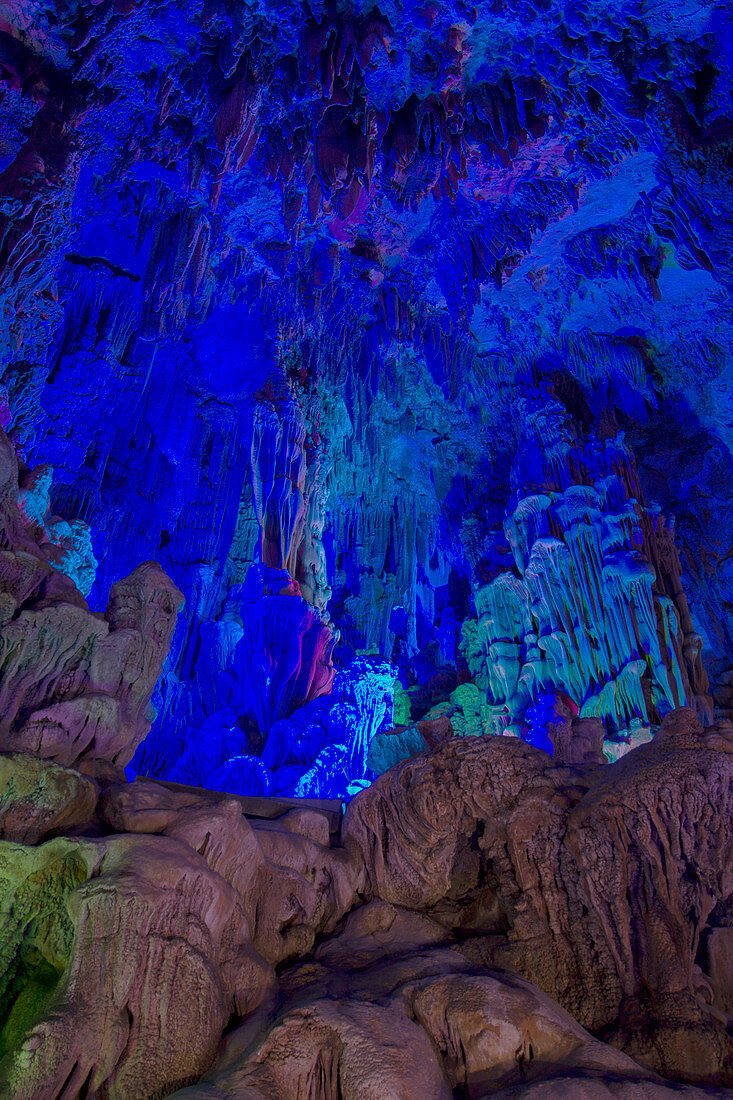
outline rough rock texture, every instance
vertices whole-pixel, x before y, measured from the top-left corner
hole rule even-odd
[[[213,686],[202,692],[211,716],[171,735],[168,727],[160,724],[135,753],[129,772],[151,776],[163,776],[176,782],[253,795],[293,794],[298,797],[348,798],[370,781],[368,758],[370,743],[382,728],[392,726],[395,668],[377,657],[359,657],[337,672],[323,661],[317,647],[304,645],[299,629],[310,619],[311,630],[330,652],[333,642],[329,629],[298,596],[284,595],[281,604],[295,604],[294,612],[286,606],[272,609],[272,644],[261,645],[259,640],[234,625],[231,662],[211,663]],[[248,710],[268,708],[270,718],[259,723],[262,734],[248,722]],[[301,706],[289,713],[299,681],[302,693],[313,696]],[[278,710],[286,710],[288,716],[271,721]],[[249,610],[256,623],[258,612],[256,605]]]
[[[0,857],[4,887],[3,949],[10,965],[5,971],[4,1057],[0,1069],[5,1094],[25,1100],[100,1094],[121,1099],[162,1094],[190,1081],[212,1059],[233,1005],[239,1000],[245,1008],[267,982],[266,966],[251,951],[240,897],[185,844],[169,838],[121,836],[102,841],[56,839],[32,849],[3,842]]]
[[[78,589],[43,557],[41,529],[21,522],[15,454],[0,436],[5,464],[2,503],[4,609],[0,673],[3,731],[0,786],[0,1089],[15,1100],[151,1100],[180,1091],[191,1096],[376,1100],[385,1096],[540,1095],[570,1074],[568,1091],[665,1097],[664,1078],[698,1084],[688,1095],[722,1096],[733,1081],[730,1008],[733,1001],[733,730],[724,722],[704,728],[690,708],[670,711],[653,740],[606,766],[600,751],[603,730],[598,720],[557,713],[544,734],[556,758],[517,738],[451,735],[479,731],[483,706],[477,685],[458,685],[417,724],[422,740],[436,747],[392,768],[351,801],[338,836],[316,805],[283,810],[274,821],[244,816],[241,799],[143,780],[123,783],[118,765],[129,758],[149,726],[149,696],[171,640],[180,594],[151,562],[113,586],[105,616],[90,612]],[[380,658],[358,658],[333,699],[312,701],[334,725],[368,731],[345,745],[364,769],[371,740],[393,713],[393,672]],[[308,766],[308,738],[320,737],[317,761],[337,745],[322,747],[325,725],[290,722],[268,743],[280,766]]]
[[[279,1015],[264,1037],[250,1046],[244,1036],[233,1035],[211,1080],[223,1096],[242,1089],[240,1095],[287,1100],[304,1095],[364,1097],[425,1097],[447,1100],[458,1090],[473,1098],[512,1082],[541,1077],[551,1065],[555,1071],[564,1066],[643,1080],[646,1074],[626,1056],[592,1039],[576,1022],[530,984],[505,974],[478,973],[450,948],[414,955],[395,939],[396,959],[379,959],[371,967],[347,974],[321,967],[289,971],[282,981],[293,985],[295,1006]],[[178,1095],[206,1096],[205,1089],[192,1088]]]
[[[30,844],[34,844],[50,835],[61,833],[88,822],[93,818],[99,792],[95,782],[77,771],[26,753],[0,754],[0,838]]]
[[[733,404],[733,113],[730,14],[725,0],[663,4],[655,0],[355,0],[6,0],[0,12],[0,1094],[30,1100],[158,1100],[165,1094],[342,1100],[465,1096],[721,1096],[733,1082],[733,900],[731,819]],[[338,834],[318,805],[291,809],[253,796],[354,796]],[[210,794],[124,778],[123,768],[216,787]]]
[[[615,764],[577,771],[552,765],[547,755],[512,739],[453,739],[413,765],[407,761],[384,775],[352,804],[344,826],[344,844],[356,846],[368,871],[368,896],[431,913],[451,926],[502,938],[484,957],[525,975],[565,1006],[585,1026],[605,1032],[659,1071],[713,1081],[731,1074],[733,1052],[723,1019],[693,995],[695,959],[700,937],[714,912],[726,913],[732,891],[733,731],[716,726],[705,734],[691,710],[672,711],[656,739]]]
[[[210,868],[234,888],[241,897],[255,947],[271,966],[280,963],[284,958],[310,950],[318,933],[329,931],[353,903],[360,872],[341,849],[330,850],[327,818],[296,811],[274,822],[247,822],[238,801],[223,799],[214,803],[193,793],[170,794],[154,783],[138,780],[134,784],[109,787],[104,794],[100,811],[102,819],[112,828],[137,833],[160,832],[183,841],[204,858]]]
[[[317,809],[293,809],[274,820],[246,819],[240,800],[142,781],[123,783],[114,765],[129,759],[148,727],[148,700],[171,639],[179,593],[155,565],[147,564],[113,587],[105,616],[90,612],[75,586],[43,557],[40,530],[21,522],[15,454],[0,436],[5,464],[2,504],[4,620],[0,685],[4,755],[0,756],[0,1082],[13,1099],[151,1100],[191,1085],[197,1095],[352,1097],[483,1095],[488,1090],[521,1090],[572,1068],[572,1088],[647,1089],[665,1095],[653,1074],[714,1086],[733,1083],[730,1023],[733,930],[733,731],[723,723],[703,729],[692,710],[672,710],[651,742],[604,766],[598,720],[557,714],[544,735],[557,759],[517,738],[451,736],[453,721],[480,728],[482,706],[476,685],[459,685],[416,726],[434,749],[388,771],[352,801],[338,837]],[[314,700],[331,722],[369,733],[350,744],[363,770],[370,743],[392,709],[393,674],[383,661],[360,658],[332,700]],[[309,738],[320,737],[318,759],[335,747],[316,720],[281,724],[268,747],[274,764],[307,767]],[[194,1084],[209,1069],[209,1085]]]
[[[273,821],[245,817],[239,800],[143,780],[106,785],[94,819],[74,839],[58,837],[35,846],[0,841],[0,953],[4,1007],[0,1022],[0,1082],[13,1099],[101,1097],[147,1100],[173,1093],[196,1098],[363,1100],[391,1097],[559,1096],[598,1097],[733,1097],[733,1050],[730,1034],[733,861],[733,730],[722,724],[703,730],[690,709],[671,712],[654,742],[631,751],[615,764],[567,766],[513,737],[454,738],[388,771],[350,803],[339,836],[318,809],[294,808]],[[700,1087],[666,1086],[664,1078]]]
[[[32,753],[66,766],[77,764],[95,770],[127,764],[151,726],[150,696],[169,650],[182,596],[156,563],[147,562],[112,587],[105,615],[91,612],[74,583],[54,568],[44,553],[43,531],[25,525],[18,503],[18,462],[8,439],[0,429],[0,710],[0,751]]]
[[[702,641],[695,633],[681,582],[679,556],[663,517],[645,506],[634,463],[622,435],[601,442],[593,433],[582,443],[567,423],[567,412],[561,404],[546,394],[517,400],[517,414],[525,432],[512,471],[515,487],[503,527],[513,558],[513,568],[475,591],[478,622],[463,622],[463,645],[472,672],[489,697],[486,727],[523,733],[537,724],[542,735],[548,721],[541,701],[558,694],[568,700],[580,718],[600,718],[613,744],[630,740],[631,728],[659,722],[659,715],[676,706],[691,705],[709,722],[713,707],[700,657]]]

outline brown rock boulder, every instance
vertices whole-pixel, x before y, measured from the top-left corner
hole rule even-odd
[[[3,627],[0,639],[0,749],[29,752],[69,765],[81,760],[106,760],[119,767],[128,762],[151,725],[150,697],[168,652],[182,595],[161,569],[149,562],[138,567],[128,579],[113,587],[107,619],[71,602],[30,606]],[[118,586],[124,594],[125,617],[120,616]]]
[[[57,839],[35,848],[0,842],[0,872],[4,885],[0,900],[4,966],[2,1000],[6,1008],[0,1040],[0,1093],[21,1100],[103,1095],[110,1100],[148,1100],[195,1080],[213,1061],[224,1026],[243,991],[250,1004],[262,999],[270,977],[250,952],[247,922],[237,893],[185,844],[169,838],[121,836],[99,841]]]
[[[53,762],[25,754],[0,754],[0,839],[16,841],[27,844],[34,844],[51,834],[57,834],[88,821],[93,817],[98,797],[98,788],[94,782],[73,769],[63,767]]]
[[[40,526],[24,522],[18,507],[18,463],[10,443],[0,429],[0,691],[0,751],[32,753],[90,773],[107,775],[129,762],[151,725],[150,697],[168,652],[177,616],[183,600],[180,592],[155,562],[147,562],[113,586],[105,614],[92,613],[74,583],[47,560],[48,546]]]
[[[326,1100],[383,1100],[388,1097],[392,1100],[451,1100],[452,1093],[444,1077],[439,1058],[425,1031],[408,1017],[400,1005],[374,1004],[359,1000],[334,1001],[326,997],[295,1007],[274,1024],[260,1039],[249,1057],[243,1057],[241,1066],[231,1065],[234,1051],[230,1048],[225,1058],[226,1069],[215,1074],[214,1083],[222,1085],[224,1095],[271,1100],[298,1100],[306,1095]],[[195,1089],[182,1094],[197,1096]]]
[[[168,651],[182,596],[156,564],[146,562],[124,581],[113,587],[106,618],[74,603],[61,602],[28,607],[3,627],[0,643],[0,750],[31,752],[69,766],[80,761],[107,761],[119,767],[127,763],[151,726],[150,697]]]
[[[453,938],[450,932],[428,916],[379,901],[372,901],[355,909],[349,914],[341,931],[322,942],[314,953],[316,959],[327,966],[344,970],[362,970],[383,959],[408,955],[423,949],[450,942]]]
[[[732,1100],[733,1094],[729,1089],[704,1089],[689,1085],[671,1084],[656,1080],[604,1078],[594,1073],[569,1076],[554,1076],[549,1080],[509,1088],[498,1093],[492,1091],[482,1096],[479,1100]]]
[[[231,1035],[216,1067],[201,1084],[176,1094],[181,1098],[257,1097],[263,1100],[294,1100],[305,1095],[324,1100],[465,1096],[471,1100],[506,1087],[570,1070],[575,1074],[638,1082],[655,1079],[625,1055],[593,1039],[566,1012],[530,984],[508,974],[475,972],[451,949],[429,949],[397,959],[373,959],[371,965],[350,972],[302,963],[283,975],[282,992],[288,1000],[276,1016],[263,1012]]]
[[[697,985],[694,968],[698,944],[715,909],[729,905],[733,894],[733,734],[726,726],[704,731],[693,711],[683,708],[668,714],[656,739],[597,773],[592,788],[569,815],[566,846],[579,873],[578,895],[592,910],[603,941],[613,960],[613,976],[620,989],[619,1024],[607,1033],[626,1050],[664,1074],[712,1083],[733,1081],[733,1050],[725,1022],[711,1012]],[[596,1016],[594,1026],[608,1022]],[[719,982],[726,982],[719,969]]]
[[[106,787],[98,808],[102,823],[125,834],[102,839],[54,840],[35,848],[0,843],[0,876],[8,886],[0,898],[0,956],[5,962],[0,997],[8,1007],[0,1035],[0,1088],[19,1100],[83,1094],[117,1100],[149,1100],[181,1087],[190,1098],[373,1100],[377,1097],[542,1096],[564,1080],[567,1095],[665,1098],[665,1087],[651,1071],[722,1083],[729,1071],[725,1012],[730,1000],[729,936],[733,899],[730,871],[733,739],[724,725],[703,732],[689,711],[670,715],[656,741],[603,768],[569,767],[512,738],[454,739],[393,769],[351,802],[339,844],[323,814],[305,807],[273,820],[247,820],[238,799],[143,781]],[[231,1015],[242,1020],[214,1066],[219,1042]],[[206,1082],[191,1084],[213,1064]]]
[[[492,1089],[557,1072],[560,1066],[588,1069],[610,1074],[637,1075],[642,1071],[627,1056],[592,1038],[567,1012],[529,983],[513,976],[479,973],[431,977],[407,987],[404,992],[412,1017],[423,1026],[435,1044],[442,1052],[448,1079],[452,1089],[472,1098]]]
[[[347,812],[343,832],[345,845],[366,868],[367,896],[425,912],[442,924],[486,937],[485,962],[506,967],[524,975],[564,1006],[582,1025],[606,1031],[623,1048],[665,1075],[712,1083],[733,1082],[733,1046],[723,1018],[710,1011],[696,987],[693,971],[697,946],[710,917],[733,895],[733,738],[725,726],[704,733],[692,711],[680,710],[668,717],[658,738],[607,767],[579,770],[555,765],[549,757],[517,740],[490,737],[450,740],[432,751],[399,764],[353,800]],[[717,965],[718,981],[725,981],[726,966]]]
[[[100,814],[109,826],[136,832],[163,832],[184,842],[238,893],[251,929],[252,941],[257,952],[272,965],[312,949],[317,934],[330,932],[353,905],[362,875],[341,846],[331,844],[327,817],[309,810],[296,810],[274,821],[250,821],[243,816],[240,802],[223,794],[218,798],[185,790],[171,791],[151,781],[136,780],[134,784],[111,785],[102,798]]]
[[[155,834],[164,832],[167,827],[177,821],[184,811],[212,805],[212,800],[203,793],[198,794],[191,788],[170,788],[152,780],[138,777],[132,783],[122,782],[111,784],[105,789],[100,799],[99,812],[101,818],[114,832],[143,833]],[[221,796],[222,802],[227,796]]]
[[[705,971],[710,982],[711,999],[715,1008],[729,1016],[733,1016],[733,923],[725,926],[709,928],[704,937]]]

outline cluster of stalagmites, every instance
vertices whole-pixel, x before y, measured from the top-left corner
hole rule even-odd
[[[683,587],[673,528],[657,510],[645,504],[632,453],[621,434],[603,439],[592,432],[583,440],[562,405],[550,394],[527,394],[514,403],[522,433],[512,469],[513,492],[504,519],[504,535],[513,560],[511,569],[502,569],[488,582],[473,584],[476,618],[467,617],[460,626],[460,649],[472,681],[455,685],[418,721],[378,733],[370,748],[370,766],[378,772],[445,737],[490,733],[519,736],[547,750],[566,763],[618,758],[634,746],[651,739],[664,714],[678,706],[692,706],[705,725],[712,720],[713,704],[701,658],[702,641],[695,630]]]
[[[519,401],[520,422],[525,424],[525,439],[514,465],[515,492],[503,526],[516,566],[475,592],[478,623],[464,623],[464,642],[469,662],[490,701],[486,723],[499,732],[532,724],[531,709],[544,692],[562,692],[573,701],[582,718],[600,717],[611,740],[627,744],[640,728],[658,723],[660,714],[687,703],[707,720],[713,715],[707,680],[700,658],[702,643],[694,629],[680,577],[680,564],[673,537],[663,518],[645,505],[632,457],[621,436],[603,441],[593,436],[583,445],[565,423],[567,416],[557,401]]]
[[[733,730],[724,725],[702,728],[690,708],[671,711],[654,740],[612,764],[562,764],[518,738],[455,737],[387,772],[351,802],[343,819],[323,807],[282,808],[276,819],[246,817],[238,797],[122,779],[120,769],[148,728],[147,704],[173,631],[179,595],[159,569],[147,564],[114,589],[106,615],[92,614],[71,582],[50,566],[18,517],[16,456],[3,446],[5,496],[0,501],[0,584],[3,612],[0,679],[0,1093],[16,1100],[147,1100],[172,1094],[207,1100],[258,1100],[489,1097],[723,1097],[733,1082],[733,836]]]

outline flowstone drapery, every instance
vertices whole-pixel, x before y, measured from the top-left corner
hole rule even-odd
[[[520,402],[516,412],[525,432],[513,469],[514,492],[503,527],[514,561],[514,570],[501,572],[491,583],[476,588],[477,621],[463,623],[463,648],[476,681],[486,690],[491,706],[487,724],[495,733],[525,734],[532,724],[533,707],[549,693],[563,694],[581,717],[600,717],[610,741],[627,741],[675,707],[691,704],[708,722],[713,714],[707,681],[700,659],[701,641],[694,631],[680,579],[680,568],[672,531],[658,511],[645,505],[632,456],[621,435],[601,440],[593,432],[585,442],[578,438],[557,400]]]
[[[237,526],[250,527],[255,531],[235,544],[247,547],[255,562],[239,557],[231,562],[234,583],[230,584],[223,607],[215,617],[194,623],[197,645],[189,635],[159,686],[161,717],[129,768],[129,774],[162,776],[180,782],[251,794],[289,794],[347,798],[371,780],[368,751],[377,732],[392,725],[392,697],[397,673],[385,659],[357,657],[336,673],[332,658],[339,634],[326,609],[330,591],[322,541],[330,462],[316,429],[309,433],[296,391],[286,389],[256,404],[253,412],[250,478]]]

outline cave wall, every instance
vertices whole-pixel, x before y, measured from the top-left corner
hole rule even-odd
[[[695,703],[708,720],[712,704],[727,715],[733,696],[728,507],[731,489],[731,38],[724,8],[617,3],[430,5],[297,4],[84,2],[57,8],[30,1],[10,4],[0,30],[0,300],[0,418],[24,464],[26,504],[95,608],[105,606],[112,582],[148,559],[161,564],[187,600],[154,701],[160,717],[137,765],[171,770],[206,729],[224,762],[246,758],[266,785],[259,762],[270,727],[317,700],[364,655],[389,660],[396,671],[381,725],[447,717],[461,730],[506,700],[483,684],[465,637],[502,577],[519,577],[503,527],[517,501],[537,490],[518,469],[528,440],[516,395],[540,393],[548,409],[557,401],[580,448],[623,434],[639,482],[625,490],[638,519],[659,508],[681,563],[671,591],[645,533],[651,606],[672,599],[677,617],[659,660],[637,636],[624,661],[662,662],[672,703]],[[640,669],[630,677],[623,715],[598,707],[610,737],[661,719]],[[543,678],[511,719],[526,734],[526,712],[546,690],[562,691],[579,711],[622,672],[603,677],[575,671],[578,684]],[[280,660],[281,695],[268,698],[260,670],[243,668],[244,652],[273,653],[267,630],[300,639]],[[467,710],[450,699],[475,680],[484,696]],[[258,564],[288,576],[255,594]],[[602,504],[596,526],[612,522]]]
[[[733,603],[732,505],[733,37],[728,3],[643,0],[368,0],[0,0],[0,1093],[16,1100],[225,1100],[371,1100],[384,1098],[732,1100],[733,1094]]]

